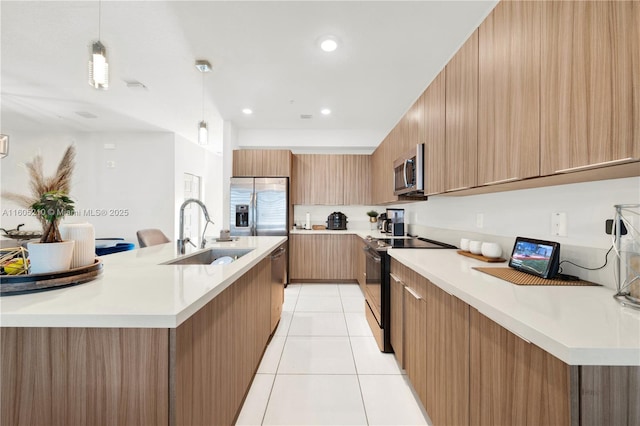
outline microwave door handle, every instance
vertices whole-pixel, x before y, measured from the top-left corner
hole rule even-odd
[[[403,175],[404,179],[405,188],[408,188],[409,186],[407,176],[407,166],[410,160],[408,159],[404,161]]]

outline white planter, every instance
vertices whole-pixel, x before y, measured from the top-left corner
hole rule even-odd
[[[91,265],[95,262],[95,234],[93,225],[86,223],[79,223],[77,224],[66,224],[60,225],[60,233],[62,238],[67,241],[73,240],[75,242],[71,264],[71,269]]]
[[[32,274],[47,273],[63,271],[70,269],[71,262],[73,254],[74,241],[64,241],[57,243],[28,243],[30,268],[29,273]]]

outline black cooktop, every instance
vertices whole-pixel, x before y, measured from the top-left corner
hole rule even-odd
[[[457,247],[449,244],[428,239],[420,237],[415,238],[383,238],[377,240],[384,243],[386,247],[383,248],[399,248],[422,249],[456,249]]]

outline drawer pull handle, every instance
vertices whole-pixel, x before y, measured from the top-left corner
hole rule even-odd
[[[389,274],[392,279],[397,282],[401,284],[403,284],[401,279],[399,277],[392,273]]]
[[[422,297],[415,292],[416,291],[407,286],[403,287],[415,298],[418,300],[422,300]]]

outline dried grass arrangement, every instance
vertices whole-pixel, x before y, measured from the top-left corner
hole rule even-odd
[[[30,196],[11,192],[3,192],[1,197],[15,202],[26,209],[33,209],[43,228],[43,233],[40,243],[62,242],[58,226],[60,221],[65,215],[73,213],[73,201],[68,197],[75,161],[76,150],[72,144],[65,151],[54,175],[46,178],[43,171],[43,160],[41,155],[36,155],[33,160],[25,165],[30,178]]]

